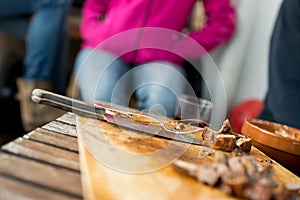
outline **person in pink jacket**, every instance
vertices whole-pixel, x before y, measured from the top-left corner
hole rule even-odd
[[[152,0],[86,0],[82,9],[82,19],[80,31],[83,40],[81,50],[77,56],[75,66],[76,79],[80,89],[82,100],[87,101],[105,101],[127,106],[131,96],[135,95],[138,110],[152,109],[160,112],[168,116],[173,117],[177,95],[183,93],[186,84],[185,62],[191,59],[199,58],[229,40],[234,33],[236,16],[235,9],[231,4],[230,0],[202,0],[206,16],[205,24],[200,30],[186,31],[196,0],[174,0],[170,1]]]

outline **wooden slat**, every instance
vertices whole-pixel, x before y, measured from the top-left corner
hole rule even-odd
[[[57,167],[43,163],[6,153],[0,152],[0,174],[1,174],[7,177],[13,177],[22,180],[61,192],[80,198],[82,197],[82,191],[81,184],[80,173],[76,172],[66,169]]]
[[[52,145],[61,148],[65,149],[78,153],[78,149],[77,138],[73,137],[74,136],[65,135],[47,130],[41,128],[37,128],[37,129],[23,136],[25,138],[31,140],[37,141],[42,143]]]
[[[2,150],[12,153],[30,158],[44,162],[52,164],[74,170],[79,172],[79,155],[76,153],[59,148],[33,141],[21,138],[17,138],[17,139],[3,146],[2,145]]]
[[[71,125],[76,126],[76,115],[70,112],[67,113],[56,119],[57,121],[65,123]]]
[[[69,135],[75,137],[77,137],[76,127],[71,125],[67,124],[57,121],[53,121],[41,127],[44,129],[55,132],[60,133],[65,135]]]
[[[38,185],[32,185],[21,181],[0,176],[0,199],[3,200],[16,200],[33,199],[37,199],[58,200],[66,200],[83,199],[78,197],[77,197],[56,191],[50,190],[46,188],[37,186]]]

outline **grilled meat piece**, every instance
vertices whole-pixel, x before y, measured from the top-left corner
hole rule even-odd
[[[214,145],[213,148],[219,150],[227,151],[232,152],[235,147],[236,137],[233,135],[221,134],[217,134],[215,137]]]
[[[251,200],[271,200],[274,187],[269,184],[265,179],[259,179],[259,180],[249,187],[246,188],[243,193],[244,198]]]
[[[283,187],[279,188],[276,189],[273,196],[274,196],[274,200],[299,200],[300,198],[300,183],[288,183],[290,184],[285,184]]]
[[[227,194],[244,199],[257,200],[296,200],[300,199],[300,183],[288,184],[281,187],[275,182],[273,178],[274,172],[272,163],[265,163],[262,166],[259,160],[248,154],[244,154],[240,156],[229,156],[224,152],[220,151],[216,151],[213,155],[214,159],[214,163],[210,165],[206,164],[197,164],[180,160],[175,161],[172,166],[177,171],[193,177],[200,182],[218,188]]]
[[[199,166],[196,172],[196,177],[198,181],[206,184],[211,186],[215,186],[218,182],[220,177],[219,174],[218,175],[216,169],[217,168],[206,165],[199,165]]]
[[[243,138],[238,138],[235,143],[236,147],[240,149],[244,152],[249,152],[251,151],[252,143],[252,139],[249,137],[245,137]]]
[[[215,138],[217,134],[217,131],[214,130],[208,127],[205,127],[202,133],[202,137],[203,143],[207,145],[208,146],[212,147],[215,141]]]
[[[214,149],[231,152],[236,148],[240,149],[242,151],[247,153],[250,152],[252,144],[252,139],[249,137],[244,137],[240,135],[233,132],[230,123],[228,119],[226,119],[223,124],[220,130],[218,131],[215,130],[207,126],[204,129],[202,133],[202,141],[205,146],[208,146],[213,148]],[[197,138],[199,138],[198,135]]]
[[[180,160],[176,160],[172,166],[176,172],[177,170],[178,172],[183,174],[188,175],[195,177],[197,173],[198,167],[198,165],[194,163],[184,161]]]
[[[228,119],[226,119],[223,123],[223,124],[219,131],[218,130],[218,134],[231,134],[233,131],[230,123]]]

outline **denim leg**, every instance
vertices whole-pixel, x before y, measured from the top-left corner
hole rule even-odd
[[[29,26],[27,37],[27,49],[26,49],[28,53],[25,58],[24,63],[25,71],[24,78],[34,80],[51,80],[55,79],[55,76],[63,76],[66,78],[66,66],[56,66],[57,62],[57,58],[67,49],[63,45],[65,44],[64,40],[66,37],[65,23],[65,19],[67,14],[70,2],[69,0],[65,1],[61,1],[61,4],[48,5],[48,6],[42,9],[37,10],[34,15]],[[56,67],[61,70],[56,70],[57,74],[53,74],[54,68]]]
[[[53,82],[53,91],[54,91],[60,94],[65,95],[67,87],[67,75],[69,63],[68,61],[69,55],[69,47],[70,41],[69,37],[68,32],[65,27],[62,31],[62,35],[59,39],[60,48],[58,49],[56,54],[57,54],[56,58],[54,62],[54,66],[53,71],[51,75],[51,79]]]
[[[0,3],[0,18],[9,17],[14,17],[18,16],[31,14],[39,10],[46,9],[57,6],[62,7],[60,6],[68,4],[72,2],[71,0],[21,0],[1,0]]]
[[[76,59],[75,68],[76,80],[80,88],[81,96],[84,101],[92,102],[96,100],[97,101],[102,101],[115,103],[121,105],[127,105],[128,93],[126,90],[121,89],[118,91],[116,91],[116,87],[118,84],[118,82],[121,78],[131,67],[115,56],[109,53],[102,51],[98,50],[86,49],[82,49],[79,53]],[[124,86],[129,85],[129,83],[123,83]]]
[[[66,66],[56,65],[59,63],[65,63],[57,60],[58,58],[67,59],[67,57],[58,57],[67,49],[62,45],[67,44],[63,41],[66,39],[65,20],[67,16],[69,8],[73,0],[12,0],[1,0],[0,13],[0,19],[10,18],[25,15],[34,14],[30,21],[26,35],[26,53],[24,61],[24,78],[29,80],[42,81],[55,79],[57,75],[66,78]],[[53,75],[54,70],[57,74]],[[53,68],[57,66],[57,70]],[[64,90],[60,88],[57,90]]]
[[[136,67],[133,71],[133,87],[136,89],[135,93],[137,100],[137,105],[140,110],[146,109],[150,109],[161,113],[169,117],[174,117],[174,113],[176,102],[176,96],[184,92],[185,87],[187,83],[184,70],[173,64],[166,62],[156,62],[152,63],[144,64]]]

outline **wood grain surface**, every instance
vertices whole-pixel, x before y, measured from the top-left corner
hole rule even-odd
[[[182,143],[145,135],[129,130],[122,129],[115,125],[96,120],[86,118],[77,116],[77,125],[80,160],[80,166],[82,175],[83,195],[85,199],[235,199],[217,189],[206,185],[190,177],[184,175],[177,172],[171,167],[171,163],[178,158],[188,161],[202,163],[209,163],[213,162],[212,156],[203,156],[203,152],[212,151],[217,151],[200,146],[192,145],[187,145]],[[300,178],[293,174],[274,161],[272,163],[275,173],[274,177],[277,183],[286,183],[299,182]],[[253,147],[250,154],[259,160],[271,159],[254,147]],[[136,155],[143,155],[148,156],[148,159],[136,161]],[[168,151],[160,151],[168,146],[171,146]],[[150,165],[149,171],[143,169],[146,165]],[[170,158],[168,166],[163,161]],[[152,163],[163,165],[160,169]],[[130,162],[141,166],[130,166]],[[135,174],[131,169],[137,170]],[[95,145],[93,148],[88,145]],[[154,156],[147,155],[152,153]],[[155,154],[152,152],[160,152]],[[183,154],[175,154],[180,152]]]
[[[45,199],[82,199],[82,190],[77,141],[77,136],[75,122],[75,114],[68,113],[54,121],[6,144],[1,146],[0,157],[0,199],[4,200]]]
[[[47,199],[155,199],[235,199],[218,190],[199,182],[192,178],[174,171],[170,164],[178,158],[198,163],[213,162],[211,156],[203,156],[203,152],[211,151],[205,147],[190,145],[145,135],[129,130],[121,129],[114,125],[103,122],[82,117],[76,117],[71,113],[67,113],[61,117],[25,135],[2,146],[0,152],[0,200]],[[280,183],[299,182],[299,178],[275,162],[272,162],[275,172],[275,180]],[[92,155],[93,151],[87,150],[85,140],[91,135],[97,139],[100,148],[96,148],[103,155],[99,158]],[[260,160],[270,159],[254,147],[250,153]],[[143,155],[139,159],[144,157],[148,158],[141,161],[136,159],[134,155]],[[123,152],[127,152],[125,158]],[[144,168],[149,166],[153,168]]]

